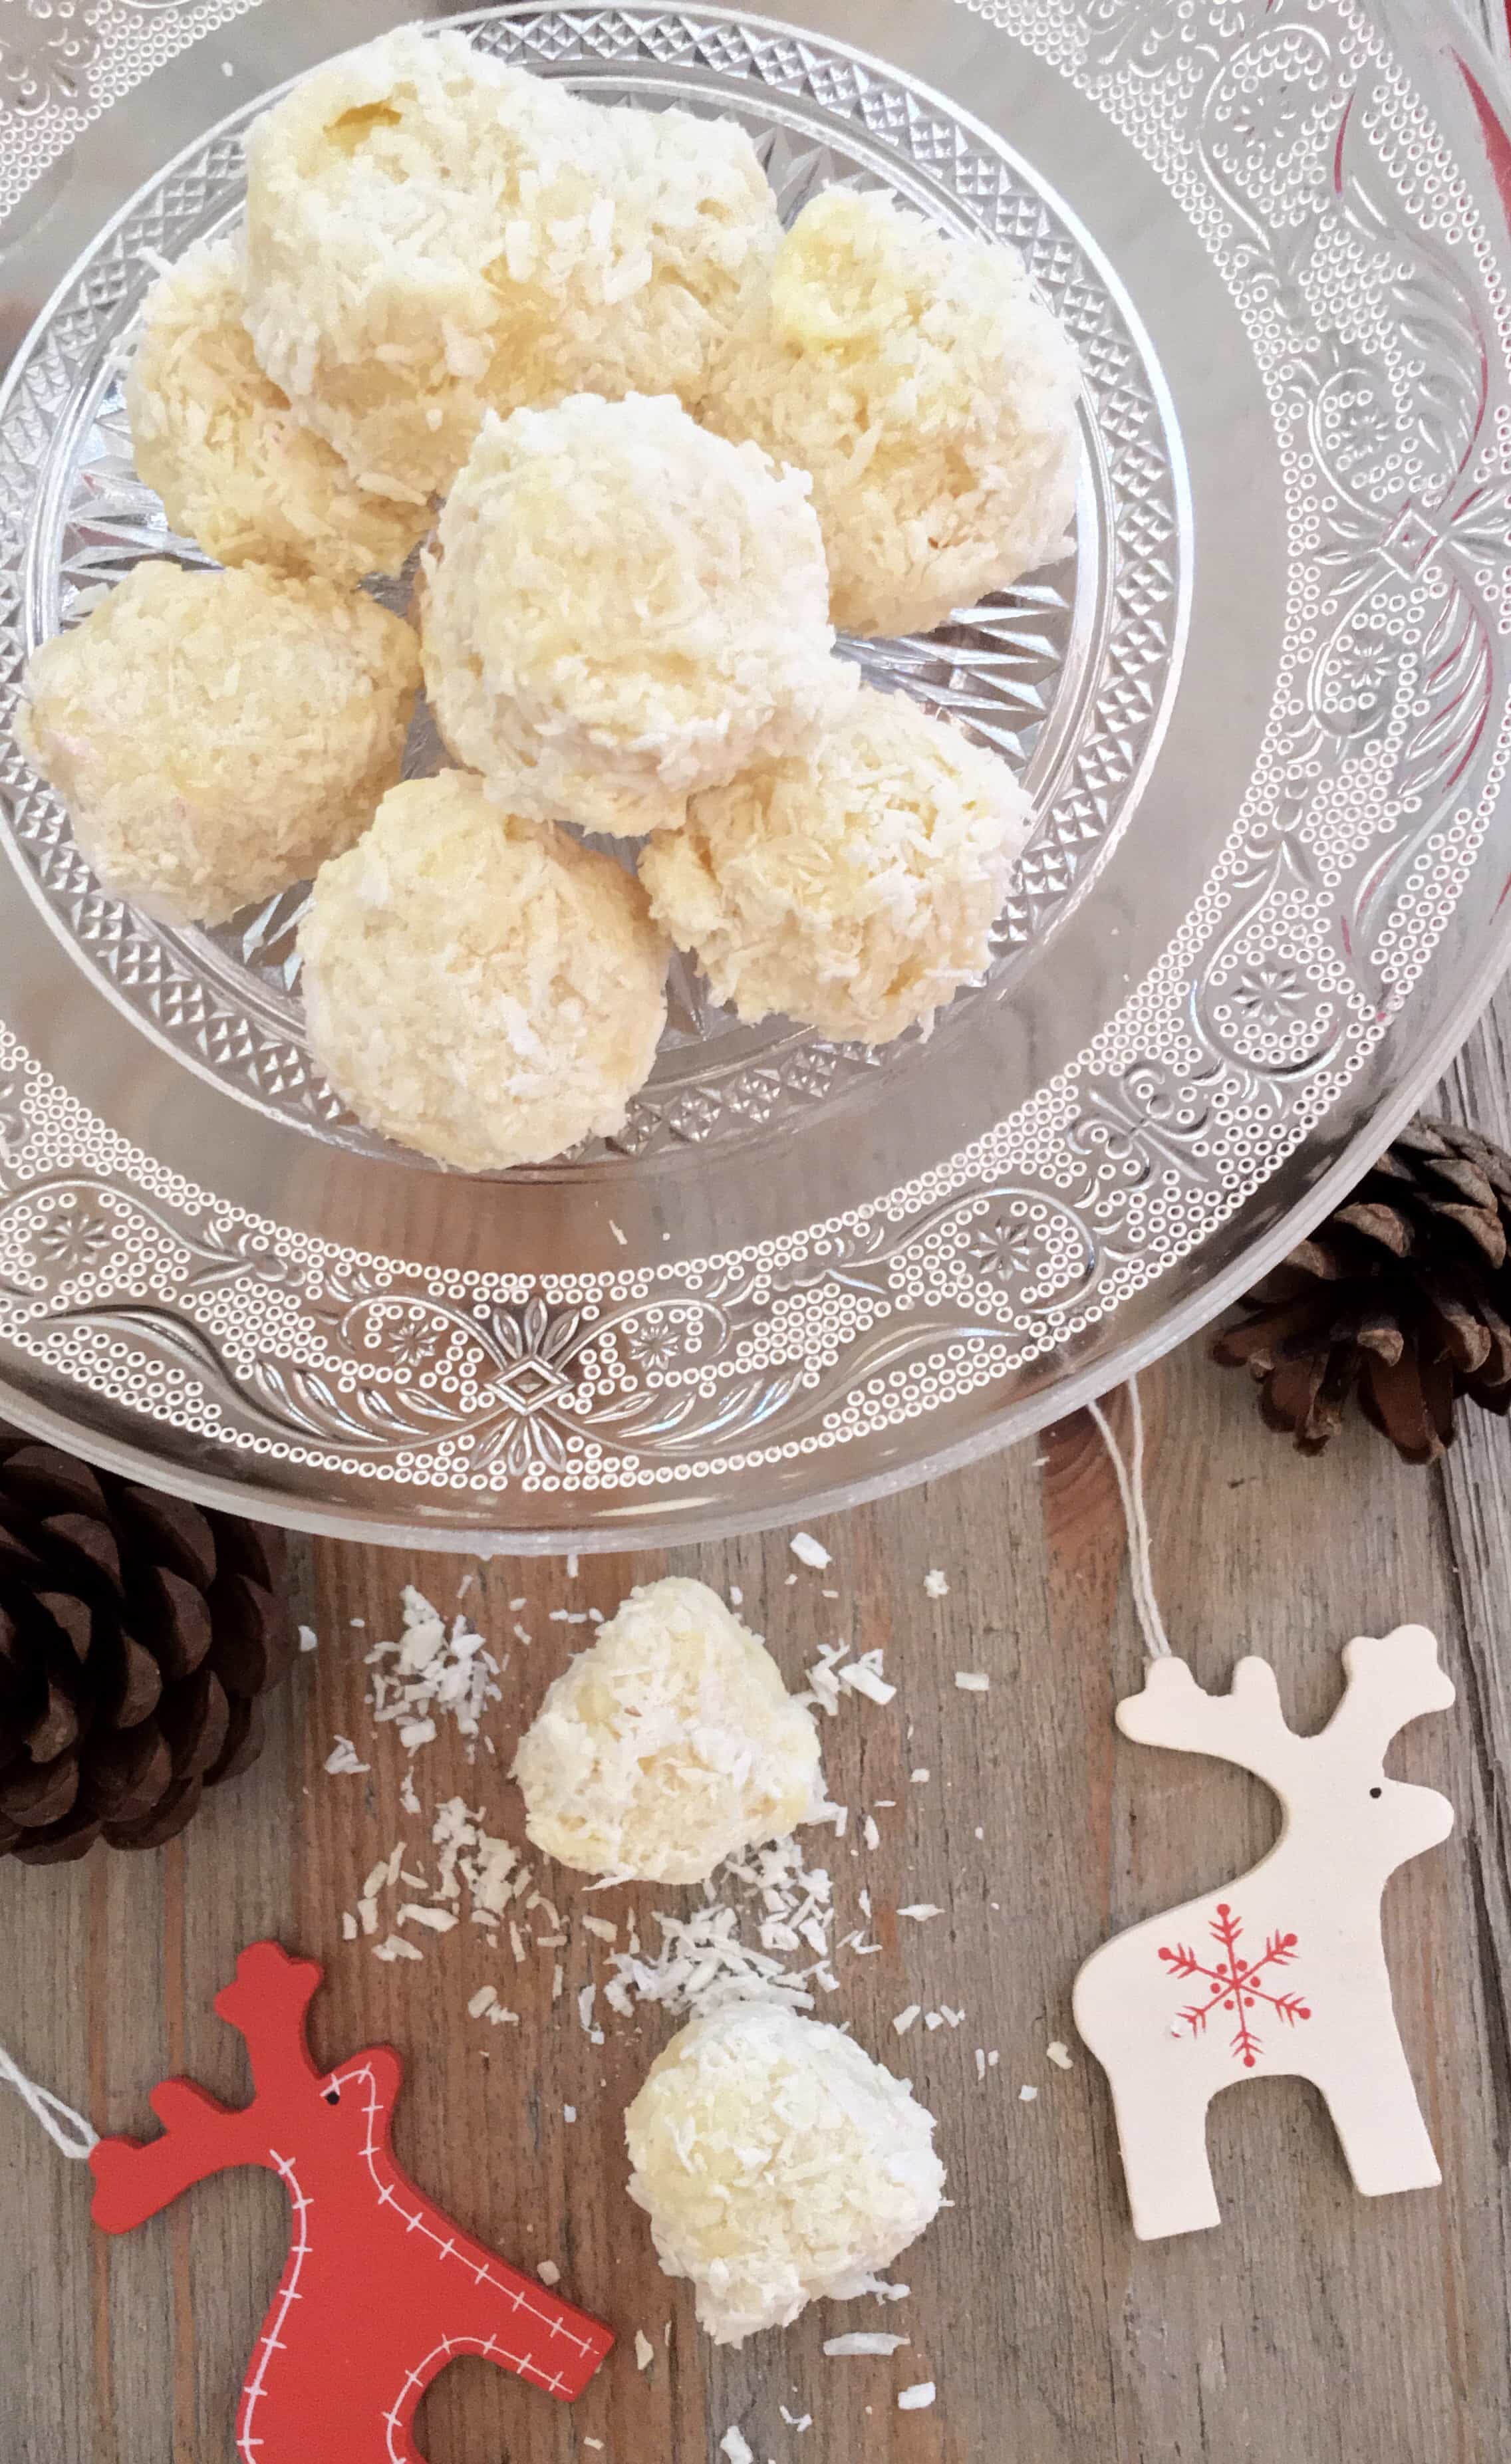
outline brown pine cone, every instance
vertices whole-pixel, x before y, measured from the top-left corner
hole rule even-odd
[[[101,1836],[114,1848],[156,1847],[187,1825],[207,1788],[246,1770],[263,1744],[262,1695],[285,1675],[295,1650],[280,1534],[99,1473],[60,1451],[0,1428],[0,1850],[32,1864],[78,1859]]]
[[[1339,1209],[1240,1305],[1245,1314],[1214,1339],[1211,1355],[1223,1366],[1246,1367],[1260,1387],[1260,1410],[1270,1427],[1290,1432],[1302,1452],[1319,1453],[1341,1426],[1350,1395],[1409,1463],[1421,1464],[1439,1457],[1455,1436],[1455,1405],[1460,1396],[1503,1416],[1511,1405],[1511,1271],[1507,1265],[1511,1214],[1511,1156],[1477,1133],[1439,1118],[1417,1115]]]

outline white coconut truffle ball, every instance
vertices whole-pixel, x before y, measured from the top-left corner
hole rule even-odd
[[[156,560],[141,564],[73,629],[43,644],[31,660],[14,729],[25,753],[67,803],[78,846],[105,887],[167,921],[223,922],[240,909],[305,879],[365,829],[381,796],[397,778],[419,677],[414,632],[370,599],[321,580],[285,580],[256,569],[190,572]]]
[[[500,812],[475,778],[452,771],[393,788],[357,847],[321,870],[299,935],[311,1049],[332,1084],[365,1123],[437,1160],[477,1172],[548,1160],[590,1134],[611,1135],[623,1126],[630,1098],[650,1073],[665,1017],[666,945],[650,921],[642,892],[618,866],[551,827]]]
[[[562,381],[550,391],[514,395],[514,403],[544,404],[572,391],[590,390],[609,397],[671,392],[693,409],[707,389],[716,356],[765,281],[783,234],[776,201],[748,135],[727,119],[707,119],[674,108],[660,111],[620,107],[596,112],[605,190],[613,200],[616,231],[623,241],[634,238],[642,278],[630,287],[627,264],[613,306],[581,340],[557,343]]]
[[[941,2207],[945,2174],[932,2145],[935,2123],[905,2082],[877,2063],[849,2036],[780,2006],[735,2002],[690,2022],[656,2059],[626,2116],[632,2196],[647,2212],[664,2272],[692,2279],[699,2321],[718,2343],[738,2344],[757,2330],[790,2322],[811,2299],[851,2296],[924,2230]]]
[[[834,623],[866,635],[922,631],[1065,551],[1078,472],[1078,365],[1072,343],[1033,291],[1017,253],[1000,243],[945,236],[879,195],[829,189],[804,209],[784,241],[765,291],[755,297],[719,360],[700,416],[723,435],[753,438],[774,455],[809,471],[830,561]]]
[[[481,773],[508,809],[627,835],[680,822],[688,794],[806,743],[855,693],[855,671],[833,657],[823,552],[803,474],[775,469],[759,450],[707,435],[672,398],[577,396],[553,408],[487,421],[450,495],[425,560],[421,626],[427,687],[441,732],[456,759]]]
[[[616,231],[613,198],[605,191],[595,113],[561,86],[488,58],[452,31],[433,36],[406,27],[315,69],[254,125],[248,136],[248,319],[260,363],[309,423],[328,438],[363,483],[413,503],[449,485],[490,401],[537,399],[558,388],[551,359],[559,341],[600,320],[620,283],[647,279],[644,241]]]
[[[878,1045],[932,1015],[989,964],[990,929],[1003,904],[1011,866],[1030,833],[1030,801],[1004,763],[902,696],[862,686],[841,722],[810,752],[752,769],[732,782],[692,798],[685,827],[655,837],[640,855],[640,872],[656,916],[677,946],[695,955],[716,996],[750,1023],[778,1012],[837,1039]]]
[[[697,1580],[670,1577],[635,1589],[583,1654],[555,1681],[519,1748],[512,1772],[525,1797],[527,1836],[544,1852],[581,1871],[678,1884],[704,1881],[726,1857],[790,1832],[822,1797],[819,1740],[811,1713],[788,1696],[780,1671],[764,1646],[712,1590]]]
[[[355,583],[370,573],[396,574],[430,521],[428,513],[359,488],[333,447],[297,419],[286,398],[259,368],[245,322],[245,278],[239,244],[227,238],[199,242],[151,286],[144,306],[144,330],[126,379],[125,397],[138,474],[161,497],[170,524],[224,565],[255,562],[280,573]]]

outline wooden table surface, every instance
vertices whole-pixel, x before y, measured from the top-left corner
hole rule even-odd
[[[1411,1617],[1433,1624],[1460,1690],[1456,1709],[1405,1733],[1391,1768],[1448,1790],[1459,1810],[1453,1838],[1396,1876],[1385,1910],[1402,2029],[1446,2177],[1442,2190],[1367,2202],[1353,2194],[1318,2100],[1298,2082],[1253,2082],[1212,2109],[1220,2231],[1149,2247],[1130,2235],[1102,2077],[1074,2037],[1068,1992],[1078,1960],[1115,1928],[1240,1873],[1272,1836],[1273,1800],[1235,1771],[1116,1741],[1110,1711],[1140,1675],[1114,1481],[1084,1415],[972,1471],[820,1527],[833,1569],[798,1568],[781,1533],[687,1552],[669,1563],[743,1595],[792,1683],[826,1639],[884,1645],[894,1703],[850,1702],[824,1732],[832,1793],[877,1815],[880,1847],[815,1835],[845,1911],[869,1888],[882,1954],[842,1957],[831,2015],[911,2079],[939,2120],[954,2204],[897,2268],[913,2291],[898,2308],[829,2304],[733,2353],[709,2346],[626,2194],[621,2114],[670,2025],[651,2010],[589,2044],[575,2000],[603,1959],[578,1914],[623,1912],[626,1891],[593,1898],[559,1867],[541,1877],[570,1938],[507,1976],[518,2030],[470,2020],[468,1999],[501,1968],[475,1929],[432,1942],[424,1965],[382,1965],[340,1927],[367,1871],[398,1838],[426,1839],[398,1800],[405,1755],[365,1708],[364,1646],[394,1632],[404,1582],[451,1606],[469,1562],[319,1543],[297,1552],[300,1611],[322,1638],[280,1697],[263,1761],[167,1850],[38,1873],[0,1864],[3,2035],[21,2063],[110,2128],[148,2132],[147,2089],[181,2068],[230,2099],[245,2092],[239,2044],[210,2009],[243,1943],[271,1932],[328,1964],[314,2036],[326,2057],[387,2038],[407,2057],[396,2144],[415,2177],[471,2230],[523,2264],[546,2258],[622,2339],[597,2384],[570,2412],[470,2360],[445,2374],[420,2416],[431,2464],[706,2464],[736,2422],[762,2464],[1141,2464],[1203,2457],[1228,2464],[1470,2464],[1505,2455],[1511,2410],[1508,2286],[1507,1753],[1511,1744],[1511,1438],[1478,1414],[1437,1471],[1410,1471],[1361,1424],[1315,1463],[1261,1430],[1247,1385],[1189,1349],[1147,1377],[1154,1559],[1169,1631],[1211,1687],[1245,1647],[1274,1660],[1292,1718],[1315,1726],[1336,1699],[1341,1643]],[[6,2231],[0,2248],[0,2454],[8,2464],[231,2464],[233,2400],[285,2248],[284,2194],[269,2176],[222,2176],[124,2240],[91,2234],[84,2172],[61,2161],[14,2098],[0,2097]],[[492,1768],[473,1769],[442,1739],[416,1765],[425,1806],[457,1790],[522,1841],[520,1801],[503,1775],[514,1736],[584,1633],[548,1613],[613,1606],[661,1561],[612,1557],[482,1567],[465,1604],[500,1645],[518,1618]],[[1504,1045],[1492,1017],[1459,1064],[1451,1099],[1511,1136]],[[912,2339],[893,2360],[825,2359],[824,2337],[882,2322]],[[894,2035],[892,2015],[909,2002],[965,2007],[963,2025]],[[371,1776],[329,1778],[322,1765],[337,1732],[355,1739]],[[935,2409],[900,2414],[896,2388],[931,2376]],[[901,1903],[943,1904],[932,1925],[897,1922]],[[958,1667],[989,1672],[987,1697],[954,1688]],[[1076,2052],[1064,2073],[1045,2059],[1055,2037]],[[656,2348],[649,2371],[635,2369],[635,2329]],[[1002,2057],[979,2082],[975,2048]]]

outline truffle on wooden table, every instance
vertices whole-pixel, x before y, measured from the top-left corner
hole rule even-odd
[[[518,1749],[513,1771],[525,1799],[527,1836],[541,1849],[576,1870],[673,1883],[702,1881],[727,1857],[789,1832],[822,1801],[819,1740],[811,1711],[788,1696],[779,1668],[762,1643],[707,1586],[689,1578],[670,1577],[637,1588],[552,1686]]]
[[[933,2146],[934,2121],[904,2080],[884,2069],[841,2031],[771,2003],[733,2002],[690,2021],[659,2056],[625,2117],[633,2198],[647,2211],[663,2270],[694,2282],[698,2321],[718,2343],[738,2344],[757,2330],[789,2323],[816,2297],[850,2298],[922,2232],[941,2207],[945,2174]]]

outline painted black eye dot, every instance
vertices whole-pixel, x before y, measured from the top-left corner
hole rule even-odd
[[[1369,1791],[1369,1794],[1372,1799],[1379,1799],[1383,1794],[1383,1789],[1379,1786],[1373,1786]]]
[[[340,2101],[340,2093],[339,2088],[333,2086],[323,2092],[323,2100],[330,2105],[338,2105]]]

